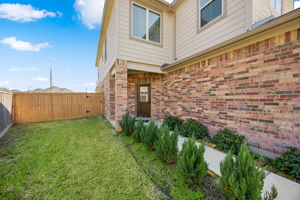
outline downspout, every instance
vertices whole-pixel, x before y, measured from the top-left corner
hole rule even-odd
[[[172,62],[177,60],[176,55],[177,57],[176,46],[177,42],[176,41],[176,37],[177,39],[176,34],[176,13],[172,8],[172,4],[170,4],[169,7],[170,12],[174,14],[173,25],[173,55]]]

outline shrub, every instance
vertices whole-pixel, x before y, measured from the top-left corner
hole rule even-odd
[[[224,129],[220,131],[212,138],[212,140],[221,150],[227,151],[231,150],[233,153],[233,154],[237,155],[240,149],[241,144],[242,144],[246,137],[238,135],[227,129]]]
[[[220,167],[221,174],[220,183],[220,187],[222,195],[224,200],[262,200],[261,194],[263,189],[264,181],[264,170],[257,167],[256,166],[252,158],[248,148],[245,142],[241,145],[241,148],[235,161],[230,150],[224,161],[221,162]],[[263,199],[267,200],[271,200],[277,198],[277,190],[273,187],[271,191],[266,193]]]
[[[164,120],[163,125],[167,125],[170,129],[172,131],[174,131],[176,127],[180,128],[183,123],[183,120],[177,117],[173,116],[168,116],[164,118]]]
[[[126,114],[122,116],[122,122],[121,120],[120,125],[122,130],[125,134],[125,135],[129,136],[133,133],[136,119],[135,118],[130,116],[130,115],[127,110],[126,113]]]
[[[142,130],[141,135],[141,140],[149,149],[154,150],[155,148],[155,146],[154,145],[158,138],[158,130],[159,130],[157,125],[156,125],[154,121],[150,121],[148,125]]]
[[[300,153],[296,148],[290,147],[289,146],[289,151],[286,152],[282,154],[282,156],[277,158],[275,161],[275,167],[279,169],[281,171],[291,176],[297,178],[295,179],[300,179]]]
[[[132,135],[135,141],[139,143],[140,141],[141,143],[141,132],[143,131],[144,127],[144,121],[142,120],[138,120],[138,121],[135,125],[134,131],[133,131]]]
[[[203,138],[208,137],[208,130],[206,126],[204,125],[203,125],[196,120],[192,119],[188,119],[182,126],[182,127],[180,131],[183,136],[188,137],[195,137],[197,139],[205,139]]]
[[[158,139],[155,144],[156,154],[158,158],[165,162],[169,164],[175,162],[177,158],[178,146],[177,148],[178,138],[178,129],[176,128],[177,129],[173,132],[170,132],[170,129],[166,124],[159,129]]]
[[[207,164],[204,159],[204,154],[205,150],[204,145],[197,146],[194,138],[190,138],[184,142],[182,150],[179,155],[178,162],[178,168],[180,172],[185,178],[186,181],[194,184],[198,184],[202,181],[204,176],[206,175],[208,168]]]

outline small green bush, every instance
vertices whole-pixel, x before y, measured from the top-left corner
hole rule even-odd
[[[176,173],[175,172],[173,176],[176,181],[176,183],[173,187],[169,188],[172,190],[170,192],[172,197],[174,197],[171,199],[180,200],[208,200],[208,198],[206,198],[199,187],[191,187],[185,180],[181,178],[181,174]]]
[[[275,161],[275,167],[279,169],[281,171],[299,180],[300,180],[300,153],[296,148],[290,147],[289,146],[289,151],[286,152],[282,154],[282,156],[277,158]]]
[[[177,148],[178,138],[178,131],[176,127],[176,130],[174,132],[170,132],[170,129],[166,124],[159,129],[158,139],[155,144],[156,154],[158,158],[165,162],[169,164],[175,162],[177,158],[178,146]]]
[[[158,127],[155,123],[154,121],[150,121],[148,125],[142,130],[141,135],[141,141],[151,150],[155,150],[155,145],[154,147],[156,140],[157,142],[158,136],[158,131],[159,131]]]
[[[122,130],[125,134],[125,135],[129,136],[133,133],[136,119],[135,118],[130,116],[130,115],[127,110],[125,115],[122,116],[122,121],[119,123]]]
[[[138,120],[136,124],[135,125],[134,131],[133,131],[132,135],[135,141],[139,143],[141,142],[141,134],[144,128],[144,121],[142,120]]]
[[[181,135],[182,135],[186,137],[195,137],[197,139],[205,139],[203,138],[208,137],[208,130],[206,126],[200,123],[196,120],[192,119],[188,119],[182,126],[180,131]]]
[[[184,142],[182,150],[179,155],[178,162],[178,168],[180,172],[185,178],[186,182],[192,183],[195,184],[200,184],[207,172],[208,168],[207,164],[204,159],[204,154],[205,150],[204,145],[197,146],[194,138],[189,138]]]
[[[170,129],[172,131],[174,131],[176,127],[180,128],[183,123],[183,120],[177,117],[173,116],[168,116],[164,118],[164,120],[163,125],[167,125]]]
[[[224,130],[220,130],[212,139],[213,142],[221,149],[225,151],[227,151],[231,150],[233,153],[233,154],[237,155],[243,142],[244,141],[246,140],[244,136],[238,135],[227,129],[222,129]]]
[[[246,143],[244,142],[241,146],[240,150],[235,161],[230,150],[224,161],[221,162],[220,167],[221,174],[220,183],[220,187],[223,199],[226,200],[274,200],[277,196],[277,191],[273,185],[271,192],[266,192],[263,199],[261,196],[264,184],[264,179],[265,177],[264,170],[257,167],[254,162]]]

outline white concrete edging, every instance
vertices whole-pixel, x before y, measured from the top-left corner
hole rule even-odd
[[[277,189],[278,193],[278,198],[277,196],[276,200],[300,200],[300,184],[275,174],[266,170],[266,176],[264,182],[263,195],[266,191],[270,191],[272,186],[274,185]],[[219,176],[221,176],[220,169],[220,163],[225,159],[226,155],[227,154],[207,146],[205,146],[205,150],[204,157],[206,162],[207,162],[209,170],[210,170]],[[188,139],[179,135],[178,144],[178,150],[181,151],[184,141]],[[197,142],[196,141],[197,145],[201,145],[201,143]]]

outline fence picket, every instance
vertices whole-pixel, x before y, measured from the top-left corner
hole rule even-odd
[[[14,100],[13,104],[14,108],[14,122],[19,123],[38,122],[45,121],[60,120],[78,118],[89,116],[96,116],[103,115],[103,93],[14,93]],[[88,109],[91,112],[87,112]]]

